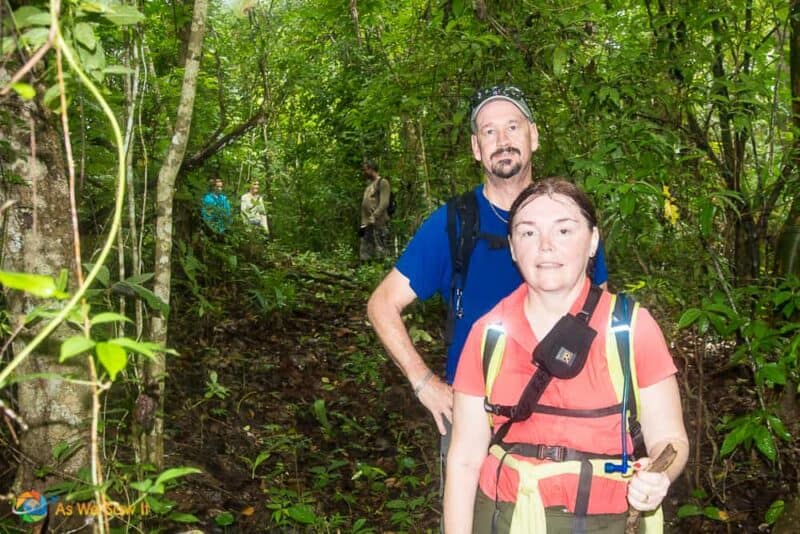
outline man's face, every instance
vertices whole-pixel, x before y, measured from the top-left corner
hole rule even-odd
[[[216,192],[220,192],[223,190],[224,184],[222,180],[218,179],[217,178],[214,182],[214,189]]]
[[[250,188],[250,190],[251,194],[256,195],[259,193],[259,185],[257,184],[252,184]]]
[[[507,179],[517,175],[526,168],[530,169],[531,155],[538,147],[538,133],[535,124],[531,123],[514,104],[505,100],[499,99],[488,103],[480,111],[476,118],[477,131],[472,137],[473,154],[476,160],[481,161],[488,174],[501,178]]]

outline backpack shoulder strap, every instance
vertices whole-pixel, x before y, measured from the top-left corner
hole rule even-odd
[[[617,395],[622,400],[623,393],[626,389],[632,397],[628,403],[628,429],[631,435],[634,447],[634,452],[637,457],[641,457],[646,454],[642,432],[638,417],[640,405],[639,390],[635,366],[635,355],[632,332],[634,332],[636,312],[639,306],[630,296],[624,293],[618,293],[613,300],[613,308],[609,323],[609,334],[607,339],[609,366]]]
[[[485,405],[489,405],[491,400],[491,395],[495,381],[499,373],[505,351],[506,337],[505,331],[501,323],[486,325],[482,342],[482,367],[485,385]],[[492,412],[488,411],[489,425],[492,426]]]
[[[450,301],[445,332],[446,343],[449,345],[452,341],[455,329],[455,321],[463,316],[462,294],[465,284],[470,257],[474,249],[480,225],[477,200],[473,191],[469,191],[461,195],[451,198],[447,203],[447,231],[452,265]]]

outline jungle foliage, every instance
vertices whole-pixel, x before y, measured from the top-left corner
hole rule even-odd
[[[346,296],[309,290],[309,284],[336,285],[354,298],[364,298],[386,266],[356,266],[358,210],[364,183],[360,169],[363,158],[375,159],[396,190],[399,208],[391,223],[398,251],[435,206],[482,179],[470,152],[469,98],[476,89],[498,83],[513,83],[528,95],[540,133],[540,149],[534,156],[535,176],[561,175],[575,179],[591,193],[599,208],[612,289],[629,291],[655,313],[677,353],[694,449],[677,512],[678,531],[768,525],[789,518],[800,493],[796,439],[799,430],[800,270],[800,3],[771,0],[683,1],[341,0],[249,0],[210,3],[188,146],[175,186],[172,296],[168,304],[152,293],[157,174],[172,141],[194,5],[180,1],[16,1],[0,11],[3,101],[22,99],[37,107],[37,120],[52,122],[72,149],[82,261],[96,279],[79,306],[65,318],[77,329],[53,354],[53,358],[96,357],[106,406],[100,417],[124,450],[147,422],[131,413],[154,394],[139,372],[143,361],[168,349],[148,341],[146,318],[158,314],[176,328],[196,325],[205,341],[233,310],[248,309],[265,331],[280,331],[318,298],[330,309],[353,310]],[[296,489],[296,478],[270,488],[264,502],[271,525],[362,532],[435,525],[436,482],[412,453],[411,440],[422,434],[410,429],[398,439],[396,473],[347,459],[309,465],[307,494]],[[124,502],[148,502],[158,518],[125,524],[131,531],[199,519],[164,497],[194,468],[168,464],[166,470],[116,459],[101,447],[107,483],[83,475],[56,488],[76,501],[103,494]],[[267,247],[238,223],[223,239],[204,228],[197,208],[211,176],[221,177],[234,204],[252,180],[260,180],[274,233]],[[7,291],[27,290],[40,304],[22,326],[4,311],[3,332],[6,340],[57,315],[74,291],[65,278],[27,277],[3,271],[0,281]],[[360,388],[383,388],[380,376],[393,373],[373,338],[361,338],[346,356],[345,372]],[[261,452],[245,459],[252,479],[285,473],[293,434],[266,425]],[[336,432],[375,431],[321,397],[297,403],[330,446]],[[349,477],[341,487],[390,496],[380,525],[358,507],[356,494],[344,497],[335,517],[325,515],[318,496]],[[727,484],[754,476],[771,481],[757,510],[738,510]],[[22,169],[10,164],[28,153],[0,135],[0,190],[20,185]],[[208,370],[197,407],[212,410],[228,398],[222,371]],[[35,59],[35,51],[50,45],[53,14],[79,69],[60,67],[53,51]],[[0,362],[0,398],[14,414],[14,357],[6,344]],[[232,511],[217,512],[209,519],[222,529],[237,520]],[[21,456],[5,453],[2,480],[9,479]],[[428,340],[434,328],[415,315],[415,335]],[[97,257],[112,228],[116,254]],[[0,442],[13,450],[14,430],[0,429]],[[170,350],[180,352],[186,336],[170,334]],[[122,213],[118,169],[122,160],[126,197]],[[183,379],[171,373],[167,359],[166,393]],[[57,473],[63,449],[40,472]],[[103,101],[121,126],[122,136],[115,134]],[[26,74],[9,86],[9,78],[30,60]],[[14,114],[0,110],[0,124],[16,121]],[[8,429],[18,423],[7,413]]]

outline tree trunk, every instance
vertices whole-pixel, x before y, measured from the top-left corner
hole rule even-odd
[[[181,95],[172,140],[158,176],[156,199],[157,205],[154,278],[154,292],[163,302],[170,303],[171,279],[171,260],[173,224],[172,212],[175,182],[186,152],[194,106],[209,0],[196,0],[187,51]],[[153,464],[159,468],[163,467],[164,447],[163,431],[164,379],[166,368],[164,354],[158,354],[156,358],[146,363],[144,375],[146,389],[155,394],[159,408],[156,412],[155,419],[149,431],[143,432],[139,440],[139,460]],[[167,346],[167,318],[157,314],[151,321],[151,340]]]
[[[776,263],[775,267],[778,275],[787,276],[792,274],[800,276],[800,200],[795,196],[788,215],[781,228],[776,247]],[[791,4],[790,29],[790,82],[792,101],[792,122],[795,129],[800,127],[800,19],[800,1],[794,0]],[[800,167],[800,141],[794,140],[791,160],[794,166],[794,174]]]
[[[60,140],[52,119],[37,108],[34,102],[23,102],[12,94],[3,100],[4,117],[0,124],[0,143],[8,144],[0,162],[3,175],[12,173],[21,177],[21,184],[14,180],[0,180],[0,204],[15,202],[2,213],[2,270],[57,276],[63,267],[74,273],[73,239],[70,220],[68,182]],[[18,446],[25,460],[19,465],[14,484],[17,493],[33,489],[41,490],[53,483],[77,476],[78,470],[89,465],[88,428],[91,418],[89,389],[85,386],[49,379],[23,380],[16,385],[18,415],[29,427],[27,431],[20,429]],[[16,375],[21,377],[35,373],[70,375],[85,379],[88,373],[80,358],[74,358],[71,365],[58,364],[59,343],[71,334],[63,324],[16,368]],[[18,291],[8,290],[6,296],[12,324],[18,325],[32,308],[43,301]],[[25,328],[12,345],[17,354],[38,331],[38,327]],[[54,459],[53,451],[65,443],[75,447],[74,454]],[[34,473],[42,468],[50,474],[43,479]],[[8,80],[9,72],[0,67],[0,79]],[[68,525],[58,524],[59,531]]]

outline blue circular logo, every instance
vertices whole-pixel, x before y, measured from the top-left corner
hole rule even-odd
[[[48,505],[46,497],[40,494],[38,491],[33,490],[24,492],[17,497],[13,511],[14,514],[19,516],[25,523],[34,523],[40,521],[46,517],[48,510]]]

